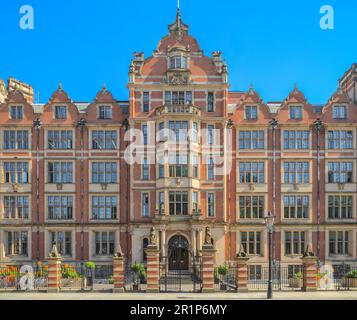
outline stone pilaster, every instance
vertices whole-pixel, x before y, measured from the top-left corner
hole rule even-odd
[[[114,255],[113,260],[113,275],[114,285],[113,292],[116,293],[120,293],[124,292],[124,258],[122,253],[120,249],[118,253]]]
[[[240,252],[238,253],[236,258],[237,262],[236,286],[238,292],[247,292],[248,290],[248,264],[249,258],[247,254],[244,251],[243,247],[241,246]]]
[[[317,266],[317,262],[318,258],[317,258],[309,247],[308,247],[303,257],[302,256],[303,270],[303,285],[302,290],[306,292],[309,291],[317,291],[318,284],[317,281],[317,273],[318,269]]]
[[[214,292],[214,271],[215,255],[216,251],[213,245],[205,243],[202,248],[202,291],[203,293],[207,293]]]
[[[147,256],[147,292],[150,293],[158,293],[159,291],[159,255],[160,251],[157,246],[158,245],[154,245],[150,244],[145,251]]]
[[[58,252],[57,248],[54,244],[52,250],[47,259],[48,263],[48,285],[47,292],[58,292],[60,291],[61,283],[61,257]]]

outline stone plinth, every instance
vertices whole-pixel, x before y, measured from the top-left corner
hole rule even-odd
[[[214,271],[215,255],[216,251],[213,245],[209,244],[204,244],[202,248],[202,292],[205,293],[209,293],[214,292]]]
[[[158,245],[149,245],[145,251],[147,256],[147,292],[150,293],[158,293],[159,291],[159,250],[157,246]]]

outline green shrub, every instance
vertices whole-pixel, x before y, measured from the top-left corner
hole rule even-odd
[[[95,269],[95,263],[90,261],[89,261],[87,262],[86,263],[86,268],[91,269]]]
[[[109,275],[108,282],[110,284],[114,284],[114,279],[112,275],[110,277]]]
[[[79,273],[71,266],[67,265],[64,265],[62,268],[61,273],[61,277],[65,279],[79,279],[80,277]]]
[[[353,279],[357,279],[357,269],[355,270],[353,270],[349,272],[346,274],[346,278]]]
[[[131,270],[137,274],[141,280],[145,280],[146,278],[146,273],[145,266],[143,264],[134,262],[136,263],[131,265]]]
[[[294,279],[303,279],[303,273],[302,272],[298,272],[294,274]]]
[[[224,276],[228,274],[228,265],[224,264],[226,265],[222,265],[218,266],[218,274]]]
[[[217,282],[219,280],[218,267],[215,267],[214,270],[214,280]]]

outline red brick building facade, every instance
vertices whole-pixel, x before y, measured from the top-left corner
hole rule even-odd
[[[273,254],[275,259],[285,265],[300,265],[302,252],[310,245],[323,264],[356,264],[357,141],[356,70],[355,64],[340,81],[340,88],[324,106],[311,105],[296,86],[283,102],[265,103],[253,87],[247,92],[229,92],[228,66],[224,63],[220,52],[214,52],[211,57],[205,56],[196,39],[190,36],[178,10],[175,22],[169,26],[169,34],[162,38],[152,56],[146,59],[143,53],[135,53],[129,72],[129,101],[117,101],[104,86],[91,104],[73,102],[60,85],[45,105],[33,104],[15,87],[8,91],[6,99],[0,106],[0,263],[10,265],[45,259],[55,241],[66,263],[89,259],[99,264],[111,264],[113,255],[120,247],[128,261],[144,261],[150,230],[154,225],[157,232],[161,255],[169,257],[172,268],[189,269],[190,260],[202,249],[204,229],[209,225],[216,249],[216,264],[233,260],[241,244],[250,257],[250,264],[259,266],[267,263],[267,235],[264,218],[270,210],[276,216]],[[126,163],[126,149],[135,142],[130,129],[137,129],[144,143],[134,151],[139,163]],[[174,242],[184,244],[178,251],[171,252]],[[183,157],[178,151],[183,145],[187,149]],[[162,129],[171,132],[161,134]]]

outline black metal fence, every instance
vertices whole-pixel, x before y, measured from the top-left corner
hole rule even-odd
[[[352,266],[347,264],[343,264],[341,265],[334,265],[333,267],[333,271],[332,286],[334,290],[348,290],[357,289],[357,266]]]
[[[277,291],[290,290],[301,290],[303,285],[303,265],[297,265],[283,266],[277,265],[279,266],[273,266],[272,271],[272,286],[273,290]],[[248,268],[248,289],[253,290],[268,290],[269,271],[269,267],[258,265],[249,265]]]
[[[93,290],[98,291],[109,291],[114,288],[113,281],[113,265],[101,265],[82,261],[84,262],[72,263],[62,263],[61,270],[61,291],[82,291],[84,290],[89,291]]]

